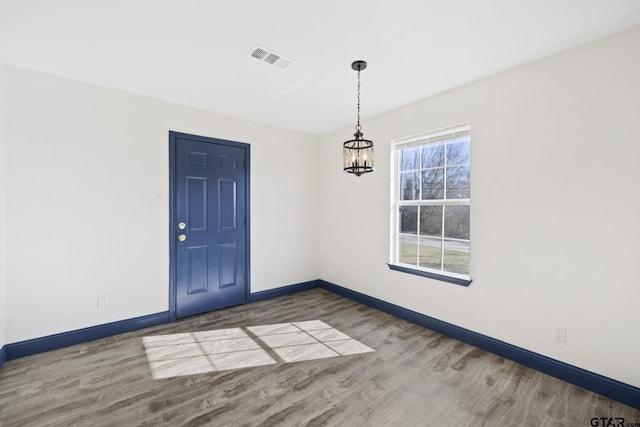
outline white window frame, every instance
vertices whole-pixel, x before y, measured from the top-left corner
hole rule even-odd
[[[452,137],[471,134],[471,127],[469,122],[457,125],[397,139],[391,141],[390,170],[390,193],[391,197],[390,204],[390,236],[389,267],[392,269],[437,279],[466,286],[471,283],[470,275],[456,273],[399,262],[399,224],[399,206],[432,206],[471,205],[471,198],[467,199],[415,200],[400,200],[400,182],[400,151],[404,148],[414,146],[421,146],[433,142],[440,141],[446,137]],[[453,241],[458,239],[447,238],[448,241]],[[470,234],[469,245],[471,242],[471,229]],[[445,195],[446,193],[446,179],[445,181]],[[444,245],[444,237],[441,238]],[[441,254],[445,253],[442,249]]]

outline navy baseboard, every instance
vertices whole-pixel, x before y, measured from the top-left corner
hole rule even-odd
[[[469,344],[518,363],[615,400],[640,410],[640,388],[621,382],[548,357],[510,344],[493,338],[410,310],[364,294],[324,281],[320,280],[319,287],[371,307]]]
[[[640,388],[632,386],[580,368],[449,323],[343,287],[323,280],[314,280],[269,290],[257,292],[249,295],[248,302],[258,302],[316,288],[320,288],[411,322],[547,374],[610,398],[640,410]],[[0,367],[4,361],[85,342],[96,339],[136,330],[169,322],[169,312],[154,314],[68,332],[6,345],[0,349]]]
[[[9,360],[69,346],[97,339],[137,330],[161,324],[168,323],[169,319],[168,311],[129,319],[95,326],[28,340],[5,345],[6,351],[6,359]]]
[[[313,281],[304,282],[296,284],[290,285],[268,290],[256,292],[249,295],[248,302],[251,303],[270,299],[292,294],[298,292],[305,291],[313,289],[318,288],[320,284],[320,280],[311,280]]]
[[[5,363],[6,359],[6,350],[5,346],[2,346],[0,349],[0,368]]]

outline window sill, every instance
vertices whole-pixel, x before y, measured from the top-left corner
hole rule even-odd
[[[473,280],[469,279],[465,279],[426,271],[398,265],[392,264],[387,264],[390,269],[393,270],[429,278],[450,283],[462,286],[469,286]]]

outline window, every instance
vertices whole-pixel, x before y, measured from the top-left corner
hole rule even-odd
[[[392,191],[390,268],[440,279],[467,286],[470,281],[470,125],[457,126],[394,141],[392,148]]]

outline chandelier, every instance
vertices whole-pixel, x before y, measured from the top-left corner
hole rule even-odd
[[[373,164],[373,142],[363,138],[362,127],[360,124],[360,72],[367,68],[367,62],[360,60],[352,62],[351,68],[357,71],[358,75],[357,80],[357,123],[355,127],[354,139],[349,140],[343,143],[343,172],[355,174],[357,176],[374,171]]]

